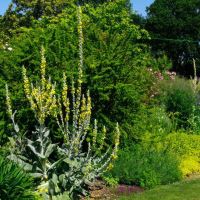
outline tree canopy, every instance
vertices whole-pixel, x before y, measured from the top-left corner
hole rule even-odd
[[[5,34],[9,36],[12,36],[14,32],[20,28],[21,27],[32,27],[35,20],[41,20],[42,17],[46,16],[50,17],[54,17],[63,12],[63,10],[73,4],[77,5],[78,4],[83,5],[88,3],[93,5],[96,6],[103,3],[109,2],[109,0],[44,0],[31,0],[33,1],[25,0],[12,0],[5,14],[1,17],[0,22],[1,23],[0,32]],[[129,0],[126,0],[125,6],[130,9],[130,4]]]
[[[199,59],[200,47],[199,43],[200,33],[200,0],[155,0],[153,4],[147,9],[148,14],[146,27],[148,31],[150,31],[152,38],[151,42],[153,49],[157,52],[161,51],[165,51],[168,55],[173,61],[174,70],[175,69],[183,75],[187,75],[193,73],[192,68],[192,58]]]

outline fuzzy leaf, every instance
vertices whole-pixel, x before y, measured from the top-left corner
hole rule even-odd
[[[38,152],[37,151],[35,147],[30,143],[27,144],[29,145],[27,145],[36,156],[40,158],[45,159],[45,156],[41,154]]]
[[[19,132],[19,128],[18,124],[14,124],[14,128],[17,133]]]
[[[45,157],[48,158],[54,150],[55,150],[57,145],[55,144],[49,144],[45,153]]]
[[[39,178],[43,176],[43,174],[41,173],[31,173],[31,175],[35,178]]]
[[[63,158],[61,159],[60,159],[52,164],[48,169],[48,171],[52,170],[54,168],[63,161],[64,158]]]

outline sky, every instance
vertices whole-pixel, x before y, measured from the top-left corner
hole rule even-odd
[[[2,15],[8,7],[8,6],[11,1],[12,0],[0,0],[0,15]]]
[[[146,7],[147,6],[148,6],[152,3],[153,3],[154,0],[131,0],[132,6],[133,4],[133,8],[136,12],[137,10],[137,13],[143,15],[141,16],[146,16],[146,11],[145,13]],[[11,1],[12,0],[0,0],[0,15],[4,14],[5,10],[9,7],[8,6]]]
[[[146,7],[151,5],[154,1],[155,0],[131,0],[131,2],[133,9],[134,10],[139,14],[143,15],[141,16],[146,16]]]

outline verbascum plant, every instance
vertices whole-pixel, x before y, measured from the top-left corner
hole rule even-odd
[[[120,134],[118,124],[115,131],[114,144],[109,147],[105,142],[106,134],[106,130],[105,126],[98,134],[97,121],[94,121],[93,129],[91,126],[91,114],[92,108],[89,90],[86,95],[82,94],[83,59],[83,37],[81,16],[82,16],[81,8],[79,5],[78,10],[79,54],[78,77],[75,88],[74,80],[69,88],[65,73],[63,74],[61,95],[56,93],[56,84],[52,83],[51,79],[46,80],[46,66],[45,51],[43,46],[41,50],[41,64],[40,68],[41,76],[41,82],[35,85],[30,82],[26,70],[23,66],[23,78],[25,94],[28,100],[38,122],[38,125],[32,135],[31,139],[25,138],[19,140],[22,144],[20,150],[17,143],[19,134],[19,126],[14,122],[15,111],[13,115],[10,98],[8,91],[8,87],[6,87],[7,93],[7,101],[8,113],[12,120],[17,139],[13,143],[12,152],[9,158],[20,164],[35,177],[39,178],[38,191],[48,194],[48,198],[51,199],[56,195],[68,190],[71,199],[78,199],[77,194],[86,194],[86,186],[98,177],[105,171],[112,167],[111,163],[117,156]],[[49,117],[56,121],[58,130],[63,134],[64,143],[60,145],[51,143],[48,126],[46,122]],[[86,142],[88,137],[90,140]]]

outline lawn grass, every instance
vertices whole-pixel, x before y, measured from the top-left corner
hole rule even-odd
[[[188,180],[181,182],[169,185],[156,187],[155,189],[149,190],[142,193],[132,194],[134,195],[120,197],[118,200],[200,200],[200,179],[197,179],[193,180]]]

